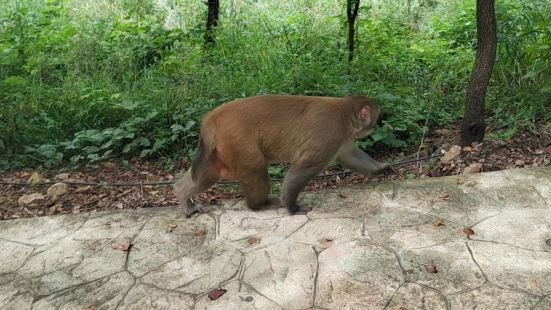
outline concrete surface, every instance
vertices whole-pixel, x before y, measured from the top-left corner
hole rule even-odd
[[[483,174],[379,184],[308,193],[303,201],[315,208],[309,215],[289,216],[284,209],[255,212],[247,210],[240,201],[227,203],[208,214],[186,219],[178,208],[162,208],[115,212],[105,212],[5,221],[0,222],[0,309],[335,309],[551,309],[551,167],[528,169],[519,169]],[[228,292],[216,300],[210,300],[206,293],[222,287]],[[128,252],[112,247],[129,242],[133,243]],[[475,234],[468,237],[462,230],[470,226]]]

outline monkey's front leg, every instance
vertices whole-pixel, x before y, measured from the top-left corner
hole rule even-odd
[[[352,170],[360,173],[366,176],[372,176],[382,172],[390,168],[390,164],[386,163],[379,162],[375,160],[362,150],[354,143],[350,142],[342,146],[337,156],[337,161],[341,163],[345,167]]]
[[[186,172],[186,174],[180,180],[175,183],[174,187],[174,191],[181,205],[184,209],[184,213],[187,218],[191,217],[195,213],[208,213],[209,211],[208,207],[200,204],[196,204],[191,201],[191,196],[195,194],[203,191],[207,189],[217,181],[218,176],[214,174],[207,174],[203,179],[196,182],[192,179],[191,169]]]
[[[326,166],[324,165],[307,167],[301,167],[298,165],[293,164],[293,165],[285,177],[282,187],[281,196],[280,200],[283,206],[287,207],[291,214],[305,214],[312,210],[312,207],[297,205],[297,199],[299,194],[313,177],[314,177]]]

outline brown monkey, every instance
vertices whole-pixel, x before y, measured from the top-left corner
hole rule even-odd
[[[390,165],[374,160],[355,144],[353,140],[371,135],[379,114],[379,107],[370,98],[363,96],[352,96],[341,98],[300,96],[266,95],[234,100],[219,107],[207,114],[202,123],[198,152],[189,170],[175,185],[175,192],[188,218],[195,212],[201,213],[208,212],[207,206],[192,204],[191,196],[206,190],[221,178],[239,180],[246,199],[248,207],[257,210],[269,204],[280,203],[288,208],[291,214],[309,212],[309,208],[297,206],[296,200],[299,194],[311,179],[324,169],[334,158],[347,168],[365,175],[370,176],[385,169]],[[269,198],[270,180],[266,167],[269,163],[289,161],[292,165],[283,182],[280,198]]]

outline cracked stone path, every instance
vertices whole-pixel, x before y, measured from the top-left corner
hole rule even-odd
[[[0,309],[337,309],[551,309],[551,167],[502,171],[482,174],[376,184],[307,193],[303,201],[315,209],[307,215],[291,216],[283,209],[254,212],[246,209],[242,201],[227,202],[210,213],[186,219],[178,208],[143,209],[0,221]],[[218,288],[224,288],[228,292],[216,300],[209,300],[208,292]],[[113,244],[129,243],[133,244],[128,251],[113,248]],[[463,230],[470,226],[475,234],[468,236]]]

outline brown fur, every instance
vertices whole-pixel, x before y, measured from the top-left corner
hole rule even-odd
[[[292,162],[292,166],[283,183],[281,201],[293,213],[302,211],[296,204],[296,197],[308,181],[328,165],[332,160],[337,159],[346,166],[361,173],[370,175],[388,167],[375,161],[354,145],[353,140],[370,134],[379,114],[379,108],[369,97],[353,96],[341,98],[323,97],[267,95],[234,100],[213,110],[204,118],[201,129],[198,152],[190,170],[175,186],[175,191],[188,216],[195,212],[207,212],[205,207],[194,206],[190,201],[191,195],[204,191],[220,178],[239,180],[250,208],[257,209],[267,203],[270,190],[270,182],[267,170],[268,163],[283,162]]]

